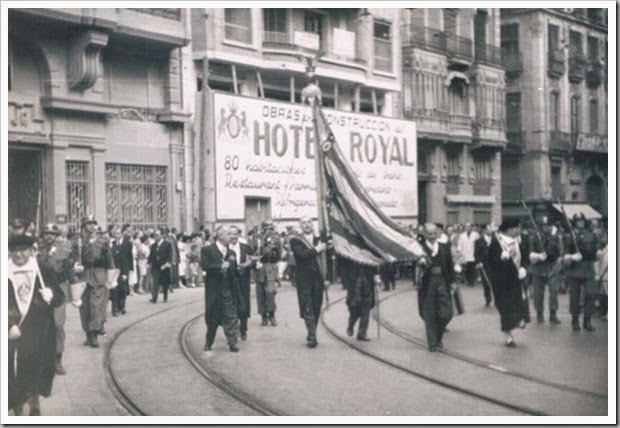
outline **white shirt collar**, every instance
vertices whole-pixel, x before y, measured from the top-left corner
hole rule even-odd
[[[234,245],[230,245],[229,248],[230,250],[234,251],[236,259],[238,264],[240,264],[240,255],[241,251],[240,247],[240,243],[238,240],[237,243]]]
[[[433,243],[429,242],[431,241],[426,240],[426,246],[431,250],[431,254],[433,257],[437,255],[439,246],[439,242],[437,241],[436,241]]]
[[[229,249],[218,241],[216,241],[216,245],[218,249],[224,257],[227,254],[228,250]]]

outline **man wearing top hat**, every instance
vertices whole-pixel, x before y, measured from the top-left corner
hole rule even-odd
[[[115,268],[108,239],[97,234],[97,222],[93,215],[89,215],[82,220],[80,233],[71,241],[72,249],[72,259],[75,260],[74,267],[75,277],[73,282],[83,281],[87,284],[82,296],[83,303],[80,307],[80,316],[83,330],[86,334],[85,345],[95,348],[99,346],[97,337],[104,334],[104,324],[106,320],[107,303],[109,296],[109,292],[106,286],[107,278],[107,270]]]
[[[65,296],[69,296],[69,279],[72,275],[73,263],[71,256],[71,248],[68,242],[63,241],[60,237],[60,231],[56,225],[50,223],[45,225],[42,231],[38,244],[38,255],[37,257],[39,266],[44,267],[55,274],[51,276],[50,281],[53,281],[63,292]],[[65,301],[61,301],[61,305],[54,309],[54,318],[56,329],[56,374],[61,375],[67,374],[62,364],[62,355],[64,351],[65,337],[64,327],[66,319],[66,306]]]
[[[593,233],[586,229],[586,219],[582,213],[578,213],[573,216],[572,222],[576,244],[571,236],[566,245],[566,250],[563,260],[565,264],[564,272],[566,285],[569,291],[569,304],[573,331],[580,331],[579,318],[581,314],[581,308],[580,299],[583,292],[583,310],[584,314],[583,327],[586,331],[592,332],[596,330],[591,323],[591,318],[594,312],[596,298],[598,291],[597,282],[595,276],[594,263],[597,259],[598,239]]]

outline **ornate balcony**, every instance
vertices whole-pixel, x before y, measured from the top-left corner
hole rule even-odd
[[[493,45],[485,44],[483,45],[479,45],[475,47],[475,58],[476,62],[478,62],[493,66],[502,67],[502,50],[498,47]]]
[[[549,52],[548,59],[548,73],[549,77],[557,79],[564,75],[566,71],[566,55],[564,51],[560,49]]]
[[[502,49],[502,64],[505,70],[507,77],[514,78],[520,75],[523,71],[522,54],[521,52],[513,49]]]
[[[568,152],[571,146],[570,142],[571,142],[570,134],[565,132],[555,131],[550,131],[549,149],[553,151]]]
[[[569,58],[569,68],[568,77],[570,82],[576,84],[580,83],[584,80],[586,73],[587,65],[587,61],[584,55],[580,53],[574,53]]]
[[[603,79],[602,74],[603,66],[598,62],[590,62],[587,69],[586,80],[587,86],[590,88],[596,88],[601,85]]]
[[[492,183],[492,179],[479,179],[473,183],[473,191],[474,195],[491,195]]]
[[[446,47],[448,55],[449,65],[456,68],[466,68],[470,66],[473,60],[473,44],[472,40],[446,31]]]
[[[404,46],[413,46],[425,49],[438,51],[441,52],[446,52],[446,36],[444,32],[438,29],[427,27],[416,27],[412,24],[405,24],[401,27],[402,33],[402,41]]]

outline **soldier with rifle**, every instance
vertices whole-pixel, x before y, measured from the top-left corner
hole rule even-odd
[[[533,237],[529,238],[529,258],[530,260],[529,271],[532,277],[532,281],[534,296],[534,306],[537,311],[537,323],[544,323],[544,301],[545,287],[549,288],[549,321],[554,324],[559,324],[562,322],[557,318],[558,302],[558,296],[560,285],[559,267],[561,262],[560,258],[563,252],[563,246],[561,238],[557,230],[553,230],[546,216],[541,218],[540,230],[536,229]]]
[[[583,328],[587,331],[592,332],[596,330],[591,323],[591,319],[594,312],[595,301],[598,293],[597,282],[595,276],[594,264],[597,260],[598,240],[596,236],[586,228],[586,219],[582,213],[576,213],[572,219],[572,224],[568,223],[571,234],[571,239],[567,245],[566,253],[563,259],[566,266],[564,271],[566,284],[569,290],[570,311],[572,318],[572,331],[581,331],[579,320],[582,311],[580,300],[583,293],[583,311],[584,315]]]

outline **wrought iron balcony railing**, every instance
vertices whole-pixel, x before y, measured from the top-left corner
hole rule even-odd
[[[501,48],[493,45],[486,44],[482,45],[475,45],[475,61],[483,63],[490,65],[498,66],[502,66],[502,52]]]

